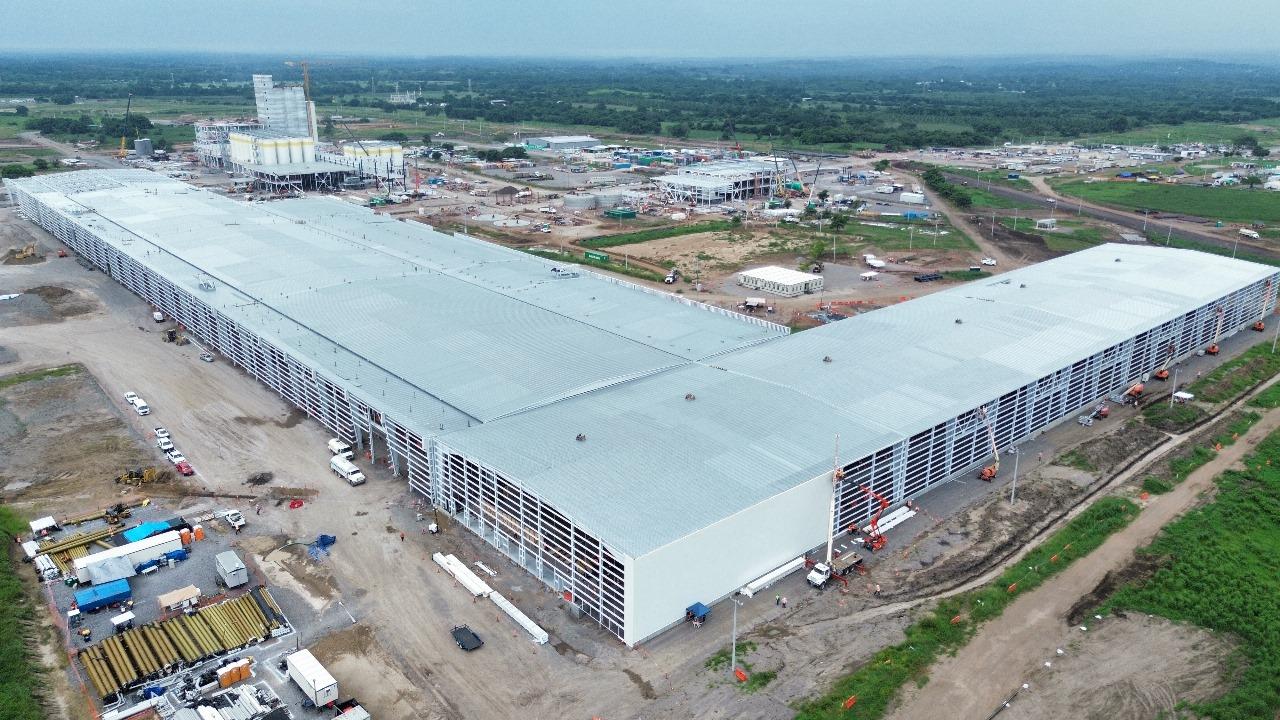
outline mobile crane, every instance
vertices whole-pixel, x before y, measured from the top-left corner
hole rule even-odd
[[[998,475],[1000,462],[998,446],[994,436],[994,432],[987,413],[986,407],[982,406],[978,410],[986,427],[993,454],[994,460],[992,464],[984,467],[979,473],[978,478],[989,483]]]
[[[1253,331],[1263,332],[1266,326],[1264,320],[1266,312],[1266,301],[1270,298],[1271,280],[1267,280],[1266,286],[1262,300],[1259,318],[1252,326]]]
[[[1209,346],[1205,349],[1205,353],[1209,355],[1216,355],[1220,353],[1220,348],[1218,344],[1220,337],[1225,317],[1224,309],[1221,307],[1216,308],[1217,320],[1213,340]]]
[[[1170,375],[1168,367],[1176,351],[1176,347],[1175,343],[1171,342],[1168,347],[1167,355],[1161,366],[1153,375],[1156,380],[1167,381]]]
[[[875,492],[865,485],[859,485],[860,489],[869,496],[878,501],[879,508],[870,520],[863,543],[864,548],[872,552],[883,549],[887,543],[886,538],[879,532],[878,525],[881,516],[889,506],[889,502],[879,494]],[[856,524],[852,529],[857,530]]]

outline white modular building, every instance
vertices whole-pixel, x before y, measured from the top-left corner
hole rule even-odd
[[[1103,245],[789,336],[784,327],[622,281],[483,242],[388,218],[328,197],[245,204],[144,171],[78,171],[5,182],[26,215],[343,439],[383,460],[411,487],[630,646],[680,622],[693,602],[713,603],[825,542],[829,530],[864,522],[876,508],[858,486],[865,485],[898,504],[989,463],[992,437],[1007,448],[1146,377],[1155,369],[1247,328],[1275,309],[1278,274],[1273,267],[1185,250],[1138,245]],[[832,484],[836,434],[842,480]],[[833,491],[838,515],[828,525]]]
[[[785,297],[796,297],[803,294],[817,292],[823,288],[823,277],[777,266],[767,266],[737,273],[737,284],[743,287]]]
[[[549,136],[529,139],[525,142],[527,146],[534,149],[543,149],[553,152],[564,152],[594,147],[601,144],[599,140],[591,136],[581,135],[565,135],[561,136]]]

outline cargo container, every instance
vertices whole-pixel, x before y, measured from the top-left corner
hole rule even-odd
[[[908,204],[912,204],[923,205],[925,202],[925,196],[921,193],[903,192],[898,196],[901,203]]]
[[[122,557],[134,568],[141,565],[164,558],[167,553],[182,549],[181,536],[179,531],[171,530],[148,538],[75,559],[73,564],[74,574],[80,583],[98,583],[106,579],[95,580],[97,570],[109,566]]]
[[[74,596],[77,608],[82,612],[92,612],[112,604],[123,602],[131,598],[131,590],[127,580],[120,579],[104,584],[76,592]]]
[[[338,686],[336,681],[308,650],[301,650],[286,656],[286,666],[289,677],[318,708],[336,702],[338,695]]]

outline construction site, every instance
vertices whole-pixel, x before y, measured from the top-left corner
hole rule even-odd
[[[1179,384],[1243,350],[1276,308],[1277,271],[1267,265],[1138,243],[1106,244],[1028,265],[984,244],[981,265],[947,219],[867,218],[863,263],[804,258],[801,271],[787,268],[813,233],[763,213],[783,195],[817,200],[820,163],[805,183],[767,163],[714,206],[759,205],[739,226],[627,244],[625,262],[668,274],[630,278],[542,244],[535,225],[502,225],[528,212],[556,216],[556,235],[574,243],[626,220],[632,230],[691,222],[701,200],[639,186],[556,193],[512,187],[489,209],[483,169],[412,190],[399,145],[369,142],[332,153],[333,175],[270,191],[276,199],[308,188],[308,196],[249,203],[209,182],[186,183],[147,170],[87,170],[8,181],[0,275],[0,377],[34,377],[0,389],[13,418],[0,414],[0,432],[16,449],[0,470],[6,501],[54,524],[31,531],[51,627],[70,653],[65,702],[117,720],[145,713],[188,720],[203,702],[226,718],[305,717],[307,703],[382,717],[509,717],[511,708],[608,716],[791,717],[791,708],[900,635],[917,607],[987,574],[1129,472],[1170,435],[1143,422],[1140,404],[1197,402]],[[306,133],[248,123],[210,130],[202,157],[271,173],[320,161]],[[398,209],[332,189],[398,162],[407,201]],[[733,636],[749,638],[737,680],[720,678],[716,659]],[[334,680],[334,697],[309,694],[287,667],[292,655],[311,675]],[[746,165],[717,160],[669,177],[722,180]],[[940,263],[973,264],[970,283],[922,281]],[[226,588],[217,569],[228,551],[242,561],[249,582]],[[593,209],[635,208],[634,217],[599,217],[574,207],[589,198]],[[748,675],[772,680],[767,693],[741,693]],[[787,321],[819,311],[813,330]],[[894,191],[866,183],[868,199]]]

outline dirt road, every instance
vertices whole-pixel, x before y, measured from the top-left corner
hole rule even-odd
[[[1018,266],[1023,263],[1017,263],[998,246],[991,242],[989,238],[983,234],[982,230],[971,222],[967,214],[952,207],[930,190],[926,190],[932,202],[934,209],[944,215],[952,226],[966,235],[975,242],[983,256],[995,259],[998,263],[997,271],[1005,271]],[[895,171],[914,180],[923,186],[923,180],[917,175],[899,167],[894,167]]]
[[[1131,560],[1135,549],[1148,544],[1165,525],[1196,504],[1201,494],[1212,487],[1214,478],[1244,457],[1258,441],[1280,426],[1280,411],[1271,410],[1241,438],[1167,494],[1152,497],[1132,524],[1113,535],[1099,548],[1035,590],[1013,602],[1000,617],[985,625],[960,652],[939,662],[931,672],[929,682],[921,689],[910,693],[889,717],[900,720],[937,718],[937,708],[947,707],[949,716],[959,718],[985,718],[1021,684],[1034,667],[1055,656],[1070,607],[1096,586],[1107,572],[1121,568]]]

